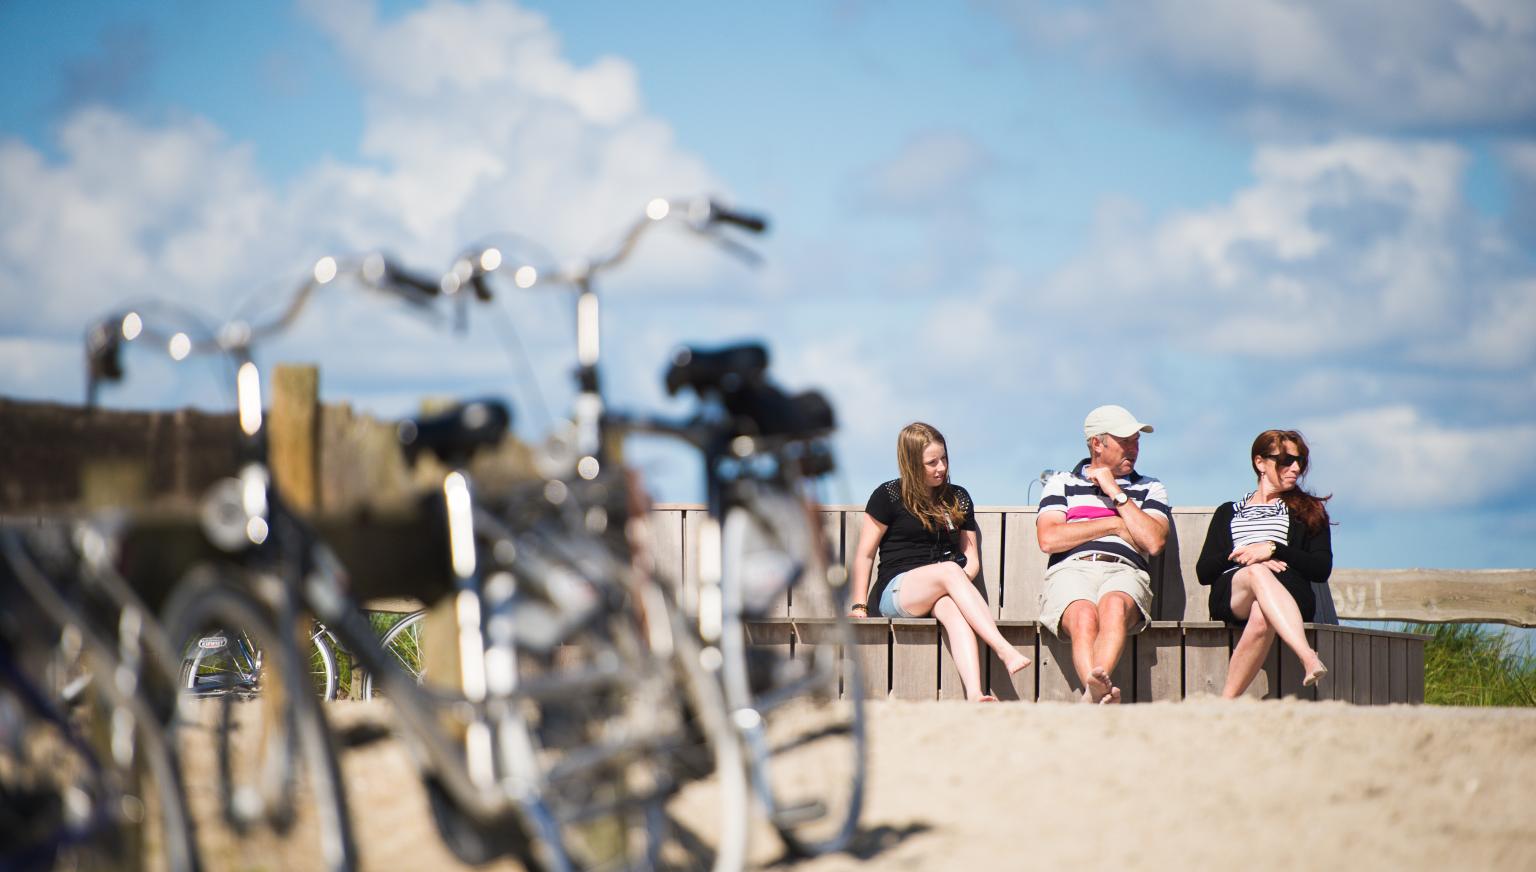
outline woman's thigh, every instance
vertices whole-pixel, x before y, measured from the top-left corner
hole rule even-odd
[[[946,561],[927,565],[908,571],[898,595],[900,607],[913,615],[926,615],[930,613],[935,603],[943,596],[947,596],[946,577],[957,573],[963,578],[963,571],[958,564]]]

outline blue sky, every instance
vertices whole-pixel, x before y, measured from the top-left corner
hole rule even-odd
[[[664,356],[677,343],[764,338],[785,383],[826,389],[840,410],[843,477],[832,498],[857,502],[894,471],[895,431],[919,418],[947,433],[956,477],[984,504],[1023,504],[1033,477],[1081,457],[1081,417],[1098,403],[1121,402],[1158,428],[1144,443],[1141,468],[1164,479],[1176,505],[1213,505],[1245,491],[1248,441],[1268,426],[1300,427],[1314,443],[1313,489],[1332,494],[1341,566],[1536,567],[1536,142],[1536,8],[1521,0],[1137,2],[917,4],[523,3],[497,2],[93,3],[0,3],[0,395],[72,401],[80,395],[79,337],[87,321],[131,299],[170,298],[222,318],[281,297],[321,254],[386,248],[424,269],[443,269],[469,241],[515,231],[563,259],[601,251],[651,197],[710,193],[772,217],[756,270],[675,234],[660,239],[606,286],[606,372],[616,402],[681,410],[658,386]],[[535,364],[531,376],[517,374],[490,319],[476,319],[462,337],[357,293],[324,299],[266,358],[320,363],[325,396],[387,415],[410,411],[423,395],[507,394],[519,405],[523,436],[540,437],[550,409],[567,407],[571,318],[558,298],[512,295],[508,313]],[[115,405],[220,405],[219,373],[140,357]],[[688,456],[654,446],[638,455],[665,499],[698,496]]]

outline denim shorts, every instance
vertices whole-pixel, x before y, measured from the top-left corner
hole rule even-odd
[[[893,577],[883,592],[879,604],[879,612],[882,617],[891,618],[915,618],[920,616],[908,612],[901,608],[898,601],[898,594],[907,573],[904,572]]]

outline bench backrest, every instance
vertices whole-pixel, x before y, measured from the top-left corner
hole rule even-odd
[[[1536,569],[1484,570],[1356,569],[1336,568],[1330,586],[1340,618],[1366,620],[1501,622],[1521,626],[1536,626]],[[983,570],[979,583],[1000,620],[1037,620],[1039,599],[1047,560],[1035,537],[1036,506],[978,506],[975,511],[981,532],[980,543]],[[1207,589],[1199,585],[1194,570],[1214,509],[1210,507],[1175,507],[1173,527],[1165,550],[1151,561],[1155,620],[1208,621]],[[703,506],[693,504],[661,504],[652,513],[660,569],[682,579],[685,592],[697,584],[697,535],[704,516]],[[826,506],[822,513],[825,533],[837,558],[850,569],[863,519],[862,506]],[[794,603],[786,596],[780,614],[799,617],[829,617],[830,604]]]

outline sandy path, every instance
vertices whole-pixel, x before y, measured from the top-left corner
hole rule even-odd
[[[1536,868],[1536,711],[1407,707],[1364,708],[1332,703],[1199,701],[1111,708],[1057,704],[977,706],[944,702],[886,702],[871,706],[872,753],[869,801],[856,853],[788,864],[765,831],[752,851],[759,864],[805,872],[854,869],[968,870],[1051,868],[1163,869],[1168,868]],[[344,758],[368,869],[459,869],[437,837],[404,751],[392,741],[350,751]],[[331,709],[343,718],[387,719],[387,707],[343,703]],[[267,867],[274,855],[258,852],[239,865]],[[511,862],[481,868],[516,869]]]

